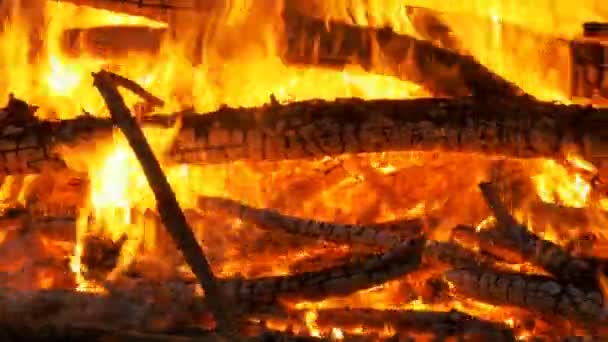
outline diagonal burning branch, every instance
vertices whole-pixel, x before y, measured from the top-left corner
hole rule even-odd
[[[234,334],[230,321],[226,313],[228,309],[221,302],[222,297],[217,285],[214,275],[201,247],[197,242],[192,232],[169,184],[141,129],[137,124],[125,104],[114,83],[110,73],[102,71],[93,75],[97,87],[104,98],[113,119],[122,130],[141,164],[149,184],[156,198],[158,211],[166,228],[175,242],[182,252],[186,260],[207,294],[207,299],[213,309],[220,331],[228,337]]]

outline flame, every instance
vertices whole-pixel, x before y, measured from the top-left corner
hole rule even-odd
[[[543,201],[549,203],[560,203],[566,206],[579,208],[587,206],[588,199],[591,189],[589,182],[584,179],[580,173],[576,172],[570,172],[562,165],[552,160],[543,161],[538,174],[532,177],[536,187],[536,192]]]

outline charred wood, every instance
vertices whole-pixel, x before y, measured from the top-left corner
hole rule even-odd
[[[465,225],[460,225],[452,229],[451,234],[451,239],[471,249],[476,249],[482,252],[496,257],[502,260],[512,263],[522,263],[526,261],[524,257],[508,245],[505,247],[505,242],[496,241],[495,236],[497,235],[492,231],[496,228],[490,228],[478,231],[474,227]]]
[[[254,161],[311,158],[352,153],[400,151],[444,151],[481,153],[519,158],[560,158],[566,148],[574,148],[582,152],[588,150],[592,156],[595,152],[582,142],[593,138],[577,128],[582,124],[570,120],[583,120],[590,109],[577,106],[564,106],[520,99],[498,99],[429,99],[365,101],[361,100],[309,101],[284,105],[271,105],[253,109],[239,109],[223,108],[206,116],[183,115],[183,127],[170,153],[175,161],[189,163],[218,163],[244,159]]]
[[[283,276],[279,276],[251,279],[236,279],[222,280],[220,285],[226,295],[233,300],[244,305],[248,302],[255,307],[271,305],[283,301],[312,301],[324,299],[328,297],[345,296],[360,290],[373,287],[402,276],[414,270],[419,266],[424,243],[424,239],[420,238],[404,243],[382,254],[370,256],[361,260],[319,271]]]
[[[61,43],[62,51],[68,55],[74,57],[84,54],[89,54],[103,58],[118,57],[126,57],[133,53],[156,54],[160,51],[162,42],[167,34],[167,30],[162,28],[154,28],[146,26],[131,26],[103,26],[88,28],[75,28],[64,30],[61,39]]]
[[[206,297],[213,311],[220,333],[229,340],[236,340],[231,322],[228,313],[230,309],[221,304],[222,295],[218,287],[214,274],[202,248],[196,240],[182,210],[168,181],[162,170],[159,162],[151,148],[143,132],[131,114],[117,88],[119,85],[123,86],[121,77],[105,71],[93,74],[94,84],[102,95],[114,122],[118,125],[129,143],[142,167],[147,180],[154,194],[157,204],[157,209],[165,227],[176,244],[206,293]],[[117,85],[116,79],[120,80]]]
[[[459,268],[464,267],[494,267],[497,260],[493,259],[492,257],[476,253],[474,251],[467,249],[456,243],[452,242],[447,242],[429,241],[425,247],[424,252],[424,257],[433,261]]]
[[[520,254],[522,258],[543,268],[558,278],[570,283],[585,287],[596,286],[596,273],[591,263],[584,259],[570,255],[564,248],[550,241],[542,239],[517,222],[511,215],[491,183],[481,183],[480,188],[486,201],[490,207],[499,224],[498,228],[485,231],[496,245],[500,244],[504,247]]]
[[[391,28],[367,28],[336,22],[330,22],[301,15],[291,8],[284,12],[284,17],[287,45],[284,60],[290,64],[324,65],[332,67],[340,67],[350,64],[359,64],[370,71],[392,75],[420,84],[435,95],[446,96],[462,96],[466,95],[483,96],[521,96],[525,93],[515,85],[495,74],[470,56],[466,56],[435,46],[431,42],[419,40],[410,36],[396,34]]]
[[[505,325],[480,319],[454,310],[448,312],[428,311],[390,310],[356,309],[330,309],[318,310],[316,323],[321,329],[336,327],[347,331],[361,327],[367,330],[383,331],[387,325],[398,334],[432,333],[448,337],[460,337],[467,341],[472,341],[476,338],[484,338],[499,341],[515,341],[512,331]]]
[[[547,314],[561,316],[581,322],[591,324],[605,321],[606,317],[601,293],[594,291],[586,291],[569,284],[560,283],[553,278],[541,276],[496,271],[491,269],[473,268],[453,269],[445,273],[445,278],[454,286],[457,293],[480,300],[497,305],[505,305],[516,306]]]
[[[368,225],[342,224],[319,221],[284,215],[273,209],[263,209],[251,207],[232,200],[213,197],[199,197],[198,204],[199,208],[211,212],[217,212],[237,218],[245,222],[251,223],[263,229],[274,231],[282,231],[292,234],[343,244],[358,244],[371,247],[392,248],[421,234],[424,226],[416,221],[406,220],[402,222],[391,222],[378,225],[372,224]]]
[[[307,101],[280,105],[274,104],[256,108],[222,108],[209,114],[181,113],[182,127],[169,153],[170,160],[181,163],[224,163],[238,160],[265,161],[311,158],[357,153],[399,151],[437,151],[486,154],[490,156],[505,156],[513,158],[561,158],[567,150],[576,149],[587,160],[601,160],[603,135],[596,122],[589,122],[588,118],[603,115],[605,110],[516,99],[461,99],[374,100],[346,99],[334,101]],[[0,170],[9,175],[25,171],[38,172],[35,164],[50,165],[52,161],[61,161],[59,153],[67,154],[90,148],[92,153],[100,139],[111,137],[113,124],[110,120],[85,116],[75,119],[55,122],[41,121],[24,127],[4,128],[0,140]],[[156,115],[142,118],[142,126],[172,126],[177,119],[176,115]]]

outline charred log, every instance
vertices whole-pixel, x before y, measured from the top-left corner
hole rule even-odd
[[[446,280],[452,283],[459,294],[497,305],[507,305],[520,307],[547,314],[556,315],[586,323],[595,323],[605,321],[607,312],[603,309],[603,302],[601,293],[593,291],[586,292],[570,284],[563,284],[550,277],[501,272],[495,270],[478,268],[462,268],[451,270],[445,273]]]
[[[95,235],[88,235],[84,237],[81,258],[81,265],[83,266],[84,270],[83,274],[86,278],[101,281],[105,279],[107,275],[116,267],[123,246],[127,239],[127,235],[123,234],[117,241],[114,241],[108,237]]]
[[[321,329],[335,327],[348,330],[362,327],[366,330],[375,330],[381,332],[388,326],[398,334],[430,333],[446,337],[460,337],[467,341],[474,340],[473,336],[479,339],[484,338],[499,341],[515,341],[512,331],[505,325],[473,317],[467,314],[456,311],[443,312],[429,311],[424,311],[357,309],[327,309],[317,311],[316,323]]]
[[[565,148],[575,148],[591,158],[598,150],[582,141],[599,138],[578,130],[581,124],[570,120],[583,120],[590,109],[576,106],[565,106],[518,99],[496,99],[488,100],[456,99],[431,99],[362,101],[358,100],[338,100],[334,102],[312,101],[282,105],[271,105],[256,109],[223,109],[205,116],[187,115],[183,116],[183,128],[171,152],[176,161],[190,163],[198,162],[215,163],[244,159],[253,160],[276,160],[310,158],[343,154],[385,151],[435,151],[472,152],[521,158],[560,158]]]
[[[354,153],[401,151],[435,151],[475,153],[516,158],[561,158],[566,151],[577,150],[587,160],[603,160],[603,147],[602,125],[588,118],[604,115],[605,110],[516,99],[465,99],[452,99],[374,100],[344,99],[331,102],[321,101],[308,101],[279,105],[275,104],[256,108],[223,108],[205,115],[190,113],[182,114],[182,127],[169,153],[170,160],[181,163],[224,163],[238,160],[261,161],[275,161],[291,159],[316,158]],[[25,171],[36,172],[36,162],[46,166],[59,159],[58,154],[76,153],[88,147],[93,153],[100,139],[111,137],[113,124],[110,120],[85,116],[76,119],[54,122],[42,121],[23,127],[5,129],[0,144],[0,166],[7,175]],[[177,119],[176,115],[143,117],[142,126],[172,126]]]
[[[74,57],[84,54],[89,54],[103,58],[118,57],[126,57],[133,53],[156,54],[160,52],[161,44],[167,33],[167,30],[162,28],[154,28],[146,26],[100,26],[102,27],[84,28],[74,28],[63,31],[61,39],[61,43],[62,51],[68,55]]]
[[[525,94],[517,86],[495,74],[470,56],[466,56],[435,46],[431,42],[419,40],[414,37],[396,34],[391,28],[365,28],[337,22],[330,22],[301,15],[294,9],[289,8],[284,14],[285,30],[287,34],[287,46],[284,58],[289,64],[325,65],[332,67],[340,67],[350,64],[358,64],[370,71],[396,76],[421,85],[437,96],[462,96],[466,95],[483,96],[519,96]]]
[[[397,278],[416,269],[420,263],[424,239],[419,238],[405,243],[390,250],[385,253],[368,257],[362,260],[315,272],[309,272],[293,275],[269,277],[253,279],[238,279],[222,280],[220,285],[226,295],[236,301],[244,305],[248,302],[255,307],[271,305],[283,301],[313,301],[338,296],[345,296],[360,290],[369,288]]]
[[[377,225],[372,224],[368,225],[342,224],[319,221],[284,215],[273,209],[262,209],[249,206],[227,199],[211,197],[199,197],[198,204],[199,208],[211,212],[217,212],[238,218],[244,222],[252,223],[261,228],[273,231],[282,231],[292,234],[343,244],[357,244],[371,247],[392,248],[421,234],[423,225],[416,225],[417,221],[405,220],[401,223],[394,222]],[[394,228],[407,228],[400,231]],[[386,229],[382,229],[384,224]]]
[[[494,243],[520,254],[522,258],[531,262],[543,268],[560,279],[584,287],[594,286],[596,282],[596,273],[591,263],[584,259],[570,255],[564,248],[550,241],[542,239],[515,220],[500,199],[495,189],[491,183],[481,183],[480,187],[485,198],[499,224],[499,228],[486,231]]]

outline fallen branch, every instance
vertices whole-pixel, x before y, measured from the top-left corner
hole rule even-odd
[[[499,225],[497,229],[487,230],[496,245],[501,245],[521,255],[523,259],[541,267],[558,278],[575,284],[579,286],[587,287],[591,286],[597,288],[596,274],[591,263],[584,259],[573,256],[560,246],[550,241],[542,239],[515,220],[500,199],[495,189],[491,183],[481,183],[480,188]]]
[[[417,83],[438,96],[499,96],[510,97],[524,95],[524,92],[515,85],[497,75],[470,56],[466,56],[435,46],[431,42],[419,40],[410,36],[396,34],[391,28],[367,28],[336,22],[330,22],[301,15],[295,10],[289,9],[284,12],[285,29],[287,36],[287,47],[283,58],[289,64],[324,65],[332,67],[340,67],[350,64],[359,64],[369,71],[391,75]]]
[[[123,132],[140,163],[157,202],[157,209],[165,226],[206,293],[206,297],[217,321],[219,331],[227,337],[233,336],[234,332],[227,314],[228,309],[223,301],[214,275],[201,247],[196,240],[177,201],[174,193],[163,172],[142,131],[126,106],[113,81],[115,77],[103,70],[93,75],[95,84],[102,95],[114,120]]]
[[[254,224],[260,228],[272,231],[284,231],[288,233],[327,241],[342,244],[358,244],[370,247],[392,248],[421,234],[423,227],[422,223],[418,221],[404,220],[401,224],[397,222],[386,223],[384,229],[374,224],[367,225],[345,224],[332,223],[313,220],[284,215],[273,209],[260,209],[249,206],[227,199],[212,197],[199,197],[198,204],[199,208],[207,211],[235,217],[245,222]],[[385,229],[392,226],[392,231]],[[399,228],[407,228],[400,231]]]
[[[607,312],[603,308],[602,293],[593,291],[587,292],[571,285],[562,284],[550,277],[511,273],[479,268],[462,268],[446,271],[445,277],[454,287],[457,293],[469,298],[473,298],[497,305],[507,305],[516,306],[543,313],[560,316],[578,321],[582,323],[596,323],[605,321]]]
[[[424,239],[418,238],[404,243],[382,254],[370,256],[361,260],[322,270],[291,275],[259,278],[255,279],[233,279],[221,280],[221,286],[228,297],[242,306],[249,303],[253,308],[277,304],[283,301],[313,301],[325,299],[329,297],[346,296],[360,290],[367,289],[397,278],[416,269],[420,263]]]

